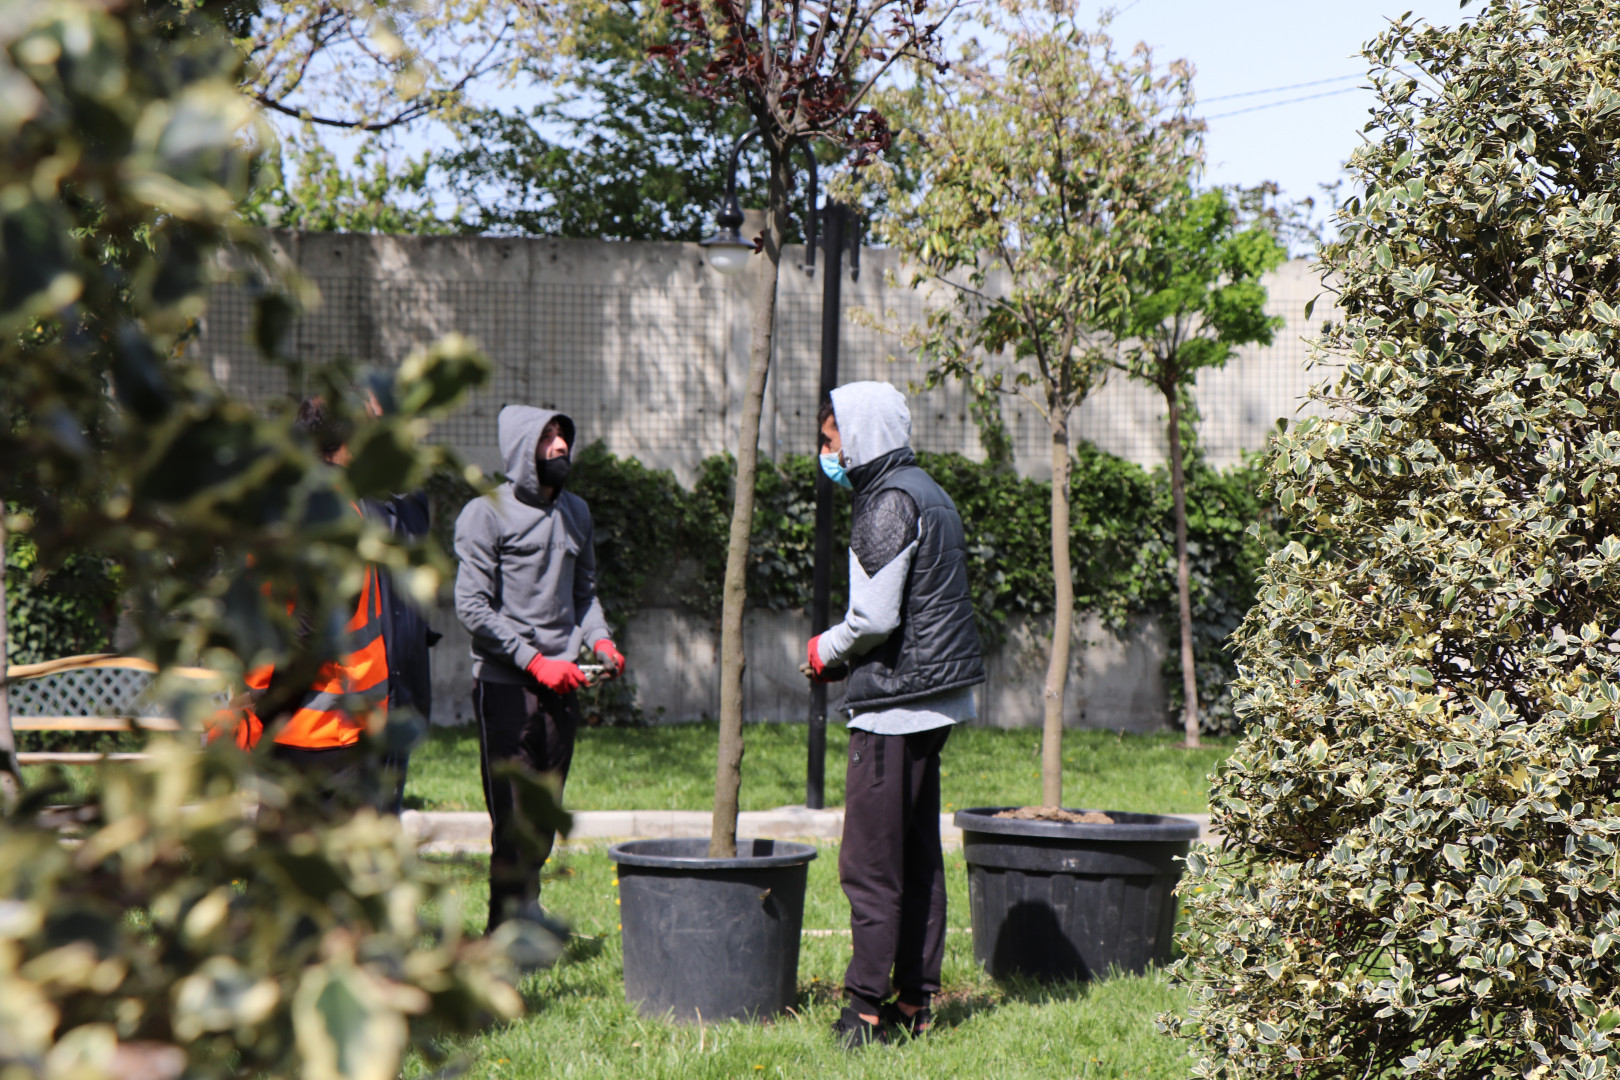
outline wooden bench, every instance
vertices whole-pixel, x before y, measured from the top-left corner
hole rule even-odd
[[[103,732],[172,732],[182,730],[178,720],[167,714],[166,704],[150,694],[159,669],[149,661],[107,653],[67,657],[35,664],[7,666],[6,692],[13,731]],[[22,752],[17,755],[20,764],[91,764],[99,761],[142,758],[143,754],[78,752]],[[170,674],[211,684],[222,706],[230,697],[221,674],[204,668],[176,668]]]

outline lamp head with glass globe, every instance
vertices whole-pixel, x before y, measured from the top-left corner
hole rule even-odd
[[[740,228],[744,221],[744,215],[735,193],[733,173],[731,188],[716,220],[717,232],[699,244],[704,247],[708,262],[716,271],[728,276],[736,275],[747,268],[749,258],[754,252],[754,245],[743,238],[740,233]]]

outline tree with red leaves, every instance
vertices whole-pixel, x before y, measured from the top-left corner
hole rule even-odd
[[[749,378],[739,433],[735,498],[723,590],[721,653],[721,714],[710,857],[734,857],[742,752],[743,613],[761,408],[772,353],[778,274],[794,177],[790,156],[793,146],[821,138],[856,153],[854,165],[888,149],[892,133],[882,113],[864,104],[873,89],[899,61],[941,68],[941,29],[963,0],[931,4],[929,0],[663,0],[672,25],[668,40],[649,51],[668,62],[688,93],[711,100],[741,103],[754,118],[769,166],[764,230],[755,243],[765,262],[757,267]]]

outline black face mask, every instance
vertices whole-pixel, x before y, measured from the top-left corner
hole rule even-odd
[[[571,462],[569,457],[564,456],[542,460],[538,464],[538,483],[543,488],[552,488],[560,490],[565,486],[571,469]]]

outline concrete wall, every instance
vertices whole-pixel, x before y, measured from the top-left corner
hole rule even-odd
[[[702,459],[735,446],[747,371],[751,277],[725,278],[708,268],[697,245],[539,239],[384,237],[281,232],[274,242],[319,289],[323,302],[295,325],[293,347],[306,362],[342,356],[378,366],[395,366],[412,350],[451,330],[476,337],[496,365],[492,381],[433,434],[488,470],[499,466],[494,417],[504,403],[523,402],[565,409],[578,423],[581,438],[691,481]],[[1303,260],[1268,276],[1269,310],[1286,321],[1272,346],[1242,350],[1223,370],[1201,372],[1197,386],[1203,446],[1218,466],[1263,447],[1278,417],[1306,411],[1305,392],[1331,372],[1306,365],[1304,304],[1322,290]],[[916,447],[983,457],[964,393],[954,387],[918,391],[923,373],[902,346],[902,331],[922,319],[930,294],[910,288],[894,252],[865,250],[859,283],[844,282],[840,381],[882,378],[910,391]],[[1155,626],[1142,624],[1119,640],[1082,614],[1066,713],[1071,724],[1133,731],[1167,723],[1159,667],[1165,647]],[[765,404],[759,448],[767,456],[814,451],[822,279],[802,273],[800,249],[789,249],[782,268],[777,348]],[[654,608],[637,615],[624,642],[646,711],[671,720],[717,714],[717,637],[712,626],[681,612]],[[250,306],[237,287],[217,287],[192,350],[224,385],[252,402],[301,393],[284,369],[264,363],[250,343]],[[802,720],[809,705],[797,664],[810,627],[801,615],[751,613],[745,705],[750,719]],[[1126,379],[1113,378],[1077,411],[1074,435],[1148,467],[1164,461],[1163,399]],[[1045,660],[1038,633],[1021,625],[990,659],[991,680],[979,695],[982,722],[1006,726],[1040,723]],[[467,637],[447,609],[434,622],[448,636],[435,651],[436,719],[451,722],[469,717]],[[1003,409],[1021,474],[1041,478],[1051,475],[1045,423],[1031,407],[1010,399]]]
[[[1094,615],[1082,614],[1077,620],[1064,715],[1068,726],[1134,732],[1164,730],[1170,722],[1160,667],[1167,653],[1163,636],[1154,620],[1141,620],[1120,637],[1103,628]],[[640,704],[651,721],[684,722],[719,716],[717,624],[672,608],[650,608],[639,611],[617,642],[625,652]],[[808,684],[798,669],[811,629],[808,617],[800,613],[752,611],[746,617],[745,719],[749,721],[804,722],[809,714]],[[1013,622],[1006,642],[986,655],[988,680],[976,693],[980,724],[1007,728],[1038,725],[1043,719],[1042,697],[1049,633],[1020,619]],[[435,622],[447,635],[433,651],[436,723],[471,722],[469,637],[449,612],[441,612]],[[840,706],[842,690],[835,684],[828,699],[831,708]]]
[[[565,409],[576,419],[583,441],[603,440],[609,449],[690,481],[701,459],[735,446],[748,363],[750,274],[727,279],[707,267],[697,245],[544,239],[393,237],[285,232],[274,234],[283,253],[319,288],[323,303],[296,324],[293,348],[308,362],[343,356],[382,366],[396,365],[413,349],[452,329],[476,337],[496,364],[494,378],[458,414],[440,424],[435,435],[487,469],[499,466],[494,419],[502,403],[523,402]],[[1307,390],[1331,372],[1306,365],[1304,304],[1323,290],[1302,259],[1268,276],[1269,310],[1286,321],[1272,346],[1242,349],[1223,369],[1201,372],[1197,386],[1203,447],[1218,466],[1262,447],[1277,418],[1298,412]],[[780,281],[778,345],[763,413],[760,450],[768,456],[815,450],[822,277],[800,271],[801,249],[789,248]],[[861,280],[844,284],[846,314],[841,331],[840,381],[879,379],[909,388],[925,375],[903,346],[902,333],[922,319],[931,294],[908,287],[906,269],[890,250],[863,250]],[[249,341],[250,307],[238,288],[217,288],[192,349],[231,390],[252,401],[298,393],[283,369],[262,362]],[[1164,409],[1158,394],[1115,376],[1080,407],[1071,426],[1076,437],[1149,467],[1164,461]],[[982,450],[961,389],[911,390],[914,446],[982,458]],[[1029,404],[1009,397],[1003,408],[1021,474],[1042,478],[1051,472],[1045,423]]]

